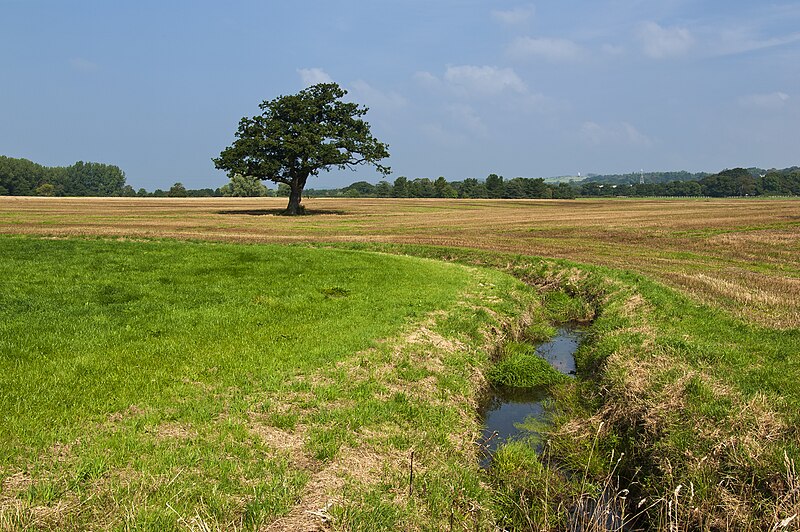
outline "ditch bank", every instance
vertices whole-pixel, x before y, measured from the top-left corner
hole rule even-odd
[[[800,521],[800,479],[795,465],[800,459],[800,389],[796,366],[800,330],[769,329],[745,321],[635,273],[553,259],[471,249],[391,244],[360,244],[347,247],[418,256],[501,270],[540,290],[555,323],[572,319],[557,315],[560,307],[567,315],[572,305],[583,305],[594,319],[577,354],[578,377],[550,388],[554,409],[544,454],[515,440],[497,450],[486,478],[491,492],[492,512],[498,525],[507,529],[572,530],[570,514],[574,508],[594,508],[597,515],[620,515],[630,528],[653,530],[796,530]],[[504,338],[513,342],[528,336],[513,323]],[[594,530],[614,530],[598,522],[588,524]]]

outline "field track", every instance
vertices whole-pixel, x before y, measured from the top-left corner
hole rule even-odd
[[[285,198],[142,199],[138,198],[52,198],[4,197],[0,202],[0,234],[28,234],[53,237],[88,236],[195,239],[244,242],[383,242],[467,247],[561,258],[631,270],[655,278],[700,300],[715,304],[736,314],[771,327],[790,328],[800,327],[800,200],[727,199],[655,200],[651,199],[585,200],[308,199],[303,202],[313,215],[293,218],[276,215],[286,204]]]

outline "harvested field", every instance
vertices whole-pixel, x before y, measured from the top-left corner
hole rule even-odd
[[[169,238],[253,242],[386,242],[468,247],[561,258],[626,269],[645,274],[690,294],[695,299],[717,305],[750,320],[776,328],[800,327],[800,201],[790,199],[582,200],[309,199],[304,201],[312,216],[292,218],[275,215],[285,206],[285,198],[142,199],[138,198],[54,198],[4,197],[0,205],[0,233],[59,236],[94,235],[125,238]]]

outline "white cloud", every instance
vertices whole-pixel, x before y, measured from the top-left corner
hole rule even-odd
[[[745,28],[729,28],[719,32],[716,42],[711,44],[712,55],[732,55],[776,47],[787,45],[800,41],[800,32],[768,38],[761,38],[755,35],[752,29]]]
[[[527,92],[527,87],[512,68],[501,68],[490,66],[461,65],[447,67],[443,78],[446,83],[459,90],[471,95],[495,95],[508,91],[522,94]]]
[[[456,124],[471,133],[480,136],[484,136],[488,135],[488,129],[481,118],[472,106],[465,104],[460,104],[456,103],[447,106],[446,110]]]
[[[761,109],[777,109],[781,108],[787,103],[790,98],[786,93],[780,92],[771,92],[773,93],[755,94],[744,96],[738,100],[741,106]]]
[[[458,145],[466,141],[466,137],[460,134],[448,130],[438,123],[428,123],[420,126],[420,132],[428,141],[438,145],[453,147]]]
[[[354,100],[365,105],[374,111],[392,112],[407,106],[407,100],[401,95],[393,91],[385,92],[374,87],[362,80],[357,80],[351,84],[350,91],[354,96]]]
[[[607,44],[603,44],[601,48],[602,52],[607,55],[616,56],[623,54],[625,52],[625,48],[620,45]]]
[[[592,121],[588,121],[581,125],[580,133],[582,137],[592,144],[599,145],[604,145],[611,144],[618,145],[649,146],[653,144],[652,140],[647,136],[636,129],[634,126],[627,122],[621,122],[605,124],[599,124]]]
[[[492,17],[497,21],[509,25],[515,25],[522,24],[530,20],[535,13],[535,7],[532,5],[527,5],[508,10],[493,10],[491,13]]]
[[[434,75],[429,72],[425,71],[418,71],[414,73],[414,79],[421,85],[429,89],[440,89],[442,84],[441,80]]]
[[[695,40],[690,31],[686,28],[676,27],[666,28],[661,26],[654,22],[646,22],[641,25],[638,31],[637,36],[642,44],[645,55],[657,59],[682,55],[686,53],[693,45]]]
[[[521,37],[514,40],[508,48],[508,52],[511,56],[522,59],[534,57],[540,57],[550,61],[556,62],[573,61],[579,59],[583,53],[582,47],[570,40],[558,38],[541,38]]]
[[[78,57],[69,59],[69,63],[72,68],[79,71],[88,72],[94,71],[99,68],[97,64],[84,58]]]
[[[427,71],[416,72],[413,77],[421,86],[448,99],[451,105],[447,109],[453,119],[458,114],[461,121],[476,126],[478,114],[468,112],[469,107],[452,106],[453,98],[473,102],[477,99],[488,100],[494,105],[521,112],[542,112],[553,111],[563,106],[561,102],[556,101],[541,94],[532,92],[513,69],[490,66],[461,65],[447,67],[441,79]]]
[[[521,110],[527,111],[548,112],[557,112],[568,108],[569,106],[568,102],[549,97],[539,93],[527,93],[522,99],[519,104]]]
[[[330,75],[320,68],[310,68],[306,69],[298,69],[297,71],[304,86],[307,87],[320,83],[331,83],[333,80]]]

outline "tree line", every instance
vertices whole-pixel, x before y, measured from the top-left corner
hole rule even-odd
[[[305,193],[309,197],[375,197],[398,198],[460,198],[483,199],[571,199],[576,197],[576,189],[567,183],[549,184],[542,178],[529,178],[517,177],[507,180],[496,174],[490,174],[483,182],[475,178],[467,178],[461,181],[448,181],[442,175],[434,180],[427,178],[409,179],[402,175],[392,182],[382,181],[374,185],[365,181],[360,181],[340,189],[329,189],[323,190],[307,189]],[[283,193],[279,185],[278,196]]]
[[[216,188],[187,189],[181,182],[174,183],[168,190],[158,189],[151,191],[141,188],[137,190],[127,184],[124,172],[117,166],[103,163],[79,161],[68,167],[48,167],[23,158],[0,156],[0,196],[78,196],[127,197],[212,197],[235,196],[275,196],[277,191],[268,189],[261,181],[236,175],[224,186]]]
[[[0,195],[77,196],[120,196],[127,192],[133,192],[133,189],[125,184],[125,174],[118,166],[100,163],[79,161],[68,167],[47,167],[25,159],[0,156]]]
[[[715,174],[679,172],[644,173],[645,184],[638,183],[641,174],[590,176],[579,182],[547,183],[543,178],[508,178],[492,173],[483,180],[468,178],[458,181],[448,181],[443,175],[435,179],[398,177],[391,182],[383,180],[375,184],[364,181],[357,181],[343,188],[329,189],[306,189],[305,194],[309,197],[445,198],[496,199],[571,199],[577,197],[674,197],[707,196],[711,197],[800,195],[800,166],[782,169],[733,168]],[[0,156],[0,195],[83,196],[166,197],[289,197],[291,188],[281,182],[276,189],[269,189],[260,179],[236,174],[223,187],[191,189],[178,182],[167,189],[147,190],[143,188],[136,190],[126,184],[124,172],[115,165],[79,161],[68,167],[48,167],[23,159]]]
[[[215,189],[210,188],[192,189],[187,189],[181,182],[177,182],[171,186],[168,190],[157,189],[153,192],[149,192],[143,188],[139,189],[135,194],[138,197],[274,197],[278,194],[276,190],[267,188],[262,181],[256,178],[234,174],[226,185]]]
[[[638,183],[616,184],[609,182],[584,181],[579,186],[579,195],[583,197],[615,197],[623,196],[644,197],[667,196],[675,197],[698,196],[721,197],[756,196],[781,196],[800,195],[800,167],[766,170],[755,168],[740,168],[728,169],[716,174],[706,174],[699,180],[672,181],[657,183]]]
[[[586,175],[585,179],[578,181],[581,183],[593,182],[603,184],[638,184],[641,177],[647,184],[660,184],[677,181],[698,181],[711,174],[706,172],[701,172],[693,173],[685,171],[666,171],[644,172],[643,171],[620,174],[596,174],[590,173]]]
[[[492,173],[483,181],[473,178],[449,182],[443,176],[433,180],[422,178],[411,180],[401,176],[393,182],[382,181],[374,185],[365,181],[359,181],[340,189],[306,190],[307,197],[383,197],[503,199],[571,199],[577,197],[683,197],[704,196],[715,197],[800,195],[800,166],[783,169],[733,168],[716,174],[679,172],[647,173],[644,178],[649,182],[639,183],[640,174],[624,174],[617,176],[592,176],[578,182],[547,183],[543,178],[527,178],[517,177],[509,180]],[[279,185],[277,196],[286,195]],[[680,178],[666,181],[670,177]]]

